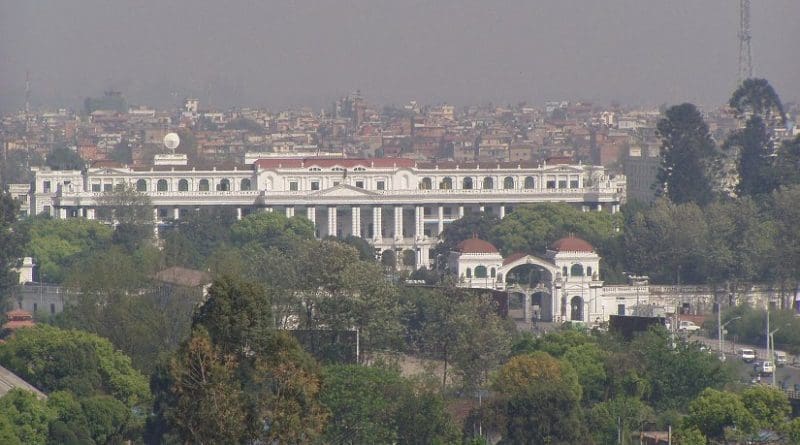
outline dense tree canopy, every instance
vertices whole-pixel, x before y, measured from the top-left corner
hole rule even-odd
[[[657,129],[662,139],[661,162],[657,177],[658,183],[658,191],[675,203],[679,204],[691,202],[703,205],[711,201],[713,197],[713,178],[712,174],[716,156],[714,144],[709,133],[708,127],[698,109],[693,104],[686,103],[668,108],[664,118],[658,122]]]

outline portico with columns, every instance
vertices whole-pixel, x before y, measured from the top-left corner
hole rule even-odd
[[[624,199],[624,177],[609,177],[602,167],[581,164],[465,163],[444,162],[427,164],[400,158],[365,159],[319,158],[271,158],[225,170],[214,168],[205,171],[184,163],[167,163],[146,167],[132,167],[106,162],[96,164],[84,171],[56,171],[45,168],[36,170],[31,194],[29,214],[47,213],[58,218],[82,217],[96,218],[101,196],[126,182],[151,199],[156,224],[166,224],[204,206],[226,206],[235,209],[237,220],[257,211],[279,211],[290,217],[304,216],[313,222],[318,236],[359,236],[371,241],[377,251],[410,249],[417,253],[417,268],[429,265],[429,251],[446,225],[470,213],[484,211],[502,218],[521,205],[545,202],[562,202],[590,211],[614,211]]]

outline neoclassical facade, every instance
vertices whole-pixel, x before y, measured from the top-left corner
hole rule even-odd
[[[30,214],[47,213],[59,218],[81,217],[95,218],[100,196],[122,183],[128,183],[149,196],[154,207],[154,222],[159,223],[183,217],[189,212],[204,206],[230,206],[241,217],[255,211],[282,211],[288,216],[303,216],[314,222],[318,236],[358,236],[370,240],[376,249],[410,249],[417,252],[417,266],[428,266],[430,249],[445,225],[471,212],[485,211],[503,217],[519,205],[546,202],[562,202],[577,206],[585,211],[617,211],[625,195],[624,178],[608,176],[602,167],[578,164],[544,164],[494,163],[470,164],[447,162],[428,164],[400,158],[360,159],[334,158],[277,158],[259,159],[251,165],[204,167],[191,166],[179,155],[158,156],[153,166],[145,168],[108,164],[97,164],[84,171],[60,171],[37,169],[29,200]]]

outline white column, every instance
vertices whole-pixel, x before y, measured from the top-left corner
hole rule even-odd
[[[67,209],[62,207],[58,209],[60,219],[66,219],[67,217]]]
[[[598,211],[602,211],[603,207],[602,203],[597,203],[596,210]]]
[[[174,207],[173,212],[173,218],[176,220],[178,220],[180,216],[180,210],[178,207]],[[237,208],[237,219],[240,219],[241,217],[241,209],[239,208]]]
[[[316,209],[314,206],[310,206],[306,208],[307,218],[312,224],[314,226],[316,226]]]
[[[480,205],[479,207],[479,211],[482,213],[486,212],[485,211],[485,207],[484,205]]]
[[[88,208],[87,211],[87,219],[93,220],[96,219],[96,209],[94,208]]]
[[[373,239],[376,241],[381,241],[383,237],[382,228],[382,208],[379,206],[373,206]]]
[[[158,213],[158,208],[153,207],[153,219],[154,221],[158,221],[159,220]]]
[[[242,209],[241,207],[237,207],[236,210],[236,218],[237,220],[241,220],[242,218]],[[176,207],[176,214],[178,209]]]
[[[444,227],[444,209],[442,205],[438,205],[437,227],[437,237],[440,236],[443,231]]]
[[[395,240],[403,240],[403,207],[398,205],[399,206],[394,206],[394,214],[395,236]]]
[[[465,206],[462,205],[458,206],[458,214],[459,218],[463,218],[464,216],[464,207]]]
[[[328,206],[328,236],[337,236],[337,215],[335,206]]]
[[[290,218],[294,216],[295,210],[293,206],[287,206],[285,210],[286,216],[288,218]]]
[[[415,239],[420,240],[424,237],[424,208],[421,206],[415,206]]]
[[[505,215],[506,209],[504,205],[500,205],[499,208],[499,218],[502,219],[506,216]]]
[[[361,237],[361,211],[360,213],[361,208],[357,206],[353,206],[351,209],[351,235]]]
[[[529,323],[531,322],[530,315],[530,303],[531,305],[530,297],[527,293],[523,293],[523,315],[524,321],[525,323]]]

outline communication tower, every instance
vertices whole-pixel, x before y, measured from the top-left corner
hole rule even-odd
[[[739,53],[738,57],[739,73],[739,83],[753,76],[751,48],[750,13],[750,0],[739,0],[739,16],[740,20],[738,37],[739,41]]]

